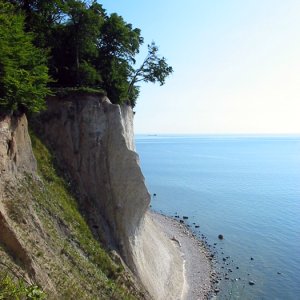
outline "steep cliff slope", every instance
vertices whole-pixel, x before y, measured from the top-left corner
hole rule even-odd
[[[33,120],[34,130],[42,140],[32,133],[30,139],[27,130],[27,122],[25,116],[1,118],[0,123],[0,264],[4,271],[0,275],[0,286],[7,279],[6,272],[11,278],[21,278],[26,285],[39,284],[48,294],[49,299],[148,299],[150,294],[152,299],[184,299],[186,290],[183,260],[179,251],[147,212],[150,199],[139,164],[138,156],[135,152],[133,133],[133,113],[130,106],[113,105],[105,96],[87,95],[74,95],[63,98],[53,97],[48,100],[48,109]],[[104,244],[110,256],[101,248],[100,244]],[[50,153],[45,145],[51,149]]]
[[[115,263],[94,238],[84,219],[77,209],[77,204],[70,191],[68,183],[59,176],[53,164],[53,157],[39,139],[32,136],[32,145],[28,134],[26,116],[9,116],[1,118],[0,123],[0,269],[0,298],[10,299],[11,295],[24,297],[33,291],[38,294],[39,289],[32,288],[34,283],[39,284],[47,293],[47,299],[142,299],[146,297],[129,272],[125,271],[118,258]],[[40,293],[36,299],[42,298],[44,293]]]
[[[94,235],[111,248],[117,250],[134,273],[139,277],[154,299],[179,299],[183,296],[184,286],[183,261],[178,250],[161,232],[156,225],[146,213],[150,199],[139,164],[138,155],[134,152],[133,127],[133,113],[130,106],[113,105],[105,96],[101,97],[89,95],[75,95],[63,98],[53,97],[48,100],[48,110],[38,118],[35,127],[40,129],[40,134],[49,144],[63,168],[68,174],[73,186],[76,186],[80,208],[86,217]]]
[[[38,127],[41,131],[43,137],[51,146],[55,154],[72,181],[76,185],[79,196],[80,205],[96,235],[110,247],[118,249],[126,258],[128,246],[128,236],[131,236],[137,227],[148,206],[150,198],[144,183],[144,179],[137,161],[137,154],[133,151],[132,114],[130,107],[125,106],[121,109],[119,105],[112,105],[106,97],[86,96],[74,96],[64,99],[54,98],[49,99],[47,111],[41,115]]]

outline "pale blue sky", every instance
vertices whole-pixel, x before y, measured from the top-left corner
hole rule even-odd
[[[159,47],[161,53],[174,68],[174,72],[164,86],[146,84],[141,87],[141,92],[135,111],[135,133],[197,133],[201,134],[244,133],[300,133],[300,0],[188,0],[184,1],[160,0],[145,1],[137,0],[106,0],[100,1],[109,13],[116,12],[123,16],[126,21],[141,29],[145,42],[144,49],[141,54],[141,60],[145,53],[146,44],[154,40]]]

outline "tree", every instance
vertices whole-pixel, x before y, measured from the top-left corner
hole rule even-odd
[[[49,81],[48,70],[46,66],[46,58],[44,54],[32,44],[33,36],[32,34],[24,32],[24,18],[21,14],[17,14],[13,6],[5,1],[0,1],[0,93],[0,107],[1,111],[35,112],[40,111],[44,106],[44,99],[50,92],[46,85]]]
[[[94,0],[88,8],[84,2],[73,0],[69,0],[67,10],[68,18],[65,24],[65,32],[68,38],[69,44],[64,46],[71,50],[70,53],[72,62],[69,71],[74,74],[73,84],[78,85],[92,85],[99,81],[100,77],[93,65],[92,62],[98,54],[97,49],[97,40],[99,37],[102,24],[103,24],[105,12],[100,4],[95,1]]]
[[[48,64],[51,76],[56,80],[56,85],[63,86],[95,85],[99,83],[101,78],[99,73],[94,67],[93,62],[98,53],[97,50],[97,42],[106,11],[95,1],[90,1],[87,5],[87,1],[73,0],[13,0],[17,7],[23,11],[25,15],[26,30],[34,32],[35,36],[34,42],[39,48],[46,49],[49,53],[49,59]]]
[[[158,55],[158,48],[153,41],[148,47],[148,54],[140,67],[133,72],[127,93],[129,98],[133,97],[132,96],[133,90],[135,84],[141,81],[147,82],[151,82],[153,83],[158,82],[163,85],[167,76],[168,76],[173,72],[173,68],[167,64],[166,60],[163,56],[161,59]]]
[[[126,23],[122,17],[114,13],[107,17],[106,18],[101,30],[101,33],[98,44],[99,53],[96,66],[100,71],[102,76],[102,86],[107,92],[108,96],[113,103],[121,103],[129,99],[127,92],[129,85],[128,79],[133,70],[132,66],[135,62],[135,55],[139,53],[139,48],[143,41],[140,29],[136,28],[133,28],[131,24]]]

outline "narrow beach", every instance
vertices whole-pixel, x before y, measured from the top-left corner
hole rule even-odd
[[[183,257],[185,274],[185,287],[186,291],[184,294],[184,300],[197,300],[208,299],[209,295],[213,288],[211,279],[213,272],[211,261],[209,260],[210,254],[206,248],[202,244],[202,242],[195,237],[192,232],[187,229],[186,225],[179,223],[178,221],[152,211],[150,215],[155,222],[180,251]]]

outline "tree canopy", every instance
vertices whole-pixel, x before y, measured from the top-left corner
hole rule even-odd
[[[136,58],[144,41],[140,29],[134,27],[125,21],[122,16],[115,13],[108,15],[102,5],[95,1],[69,0],[22,0],[4,1],[0,0],[1,17],[0,22],[0,49],[1,53],[0,64],[0,89],[1,107],[7,106],[14,110],[20,109],[24,106],[31,111],[37,111],[42,108],[43,104],[41,100],[49,91],[47,87],[86,87],[105,90],[111,101],[118,104],[127,102],[134,106],[139,93],[138,82],[158,82],[162,85],[173,70],[167,63],[165,58],[158,55],[158,47],[153,43],[148,46],[148,54],[140,68],[136,66]]]

